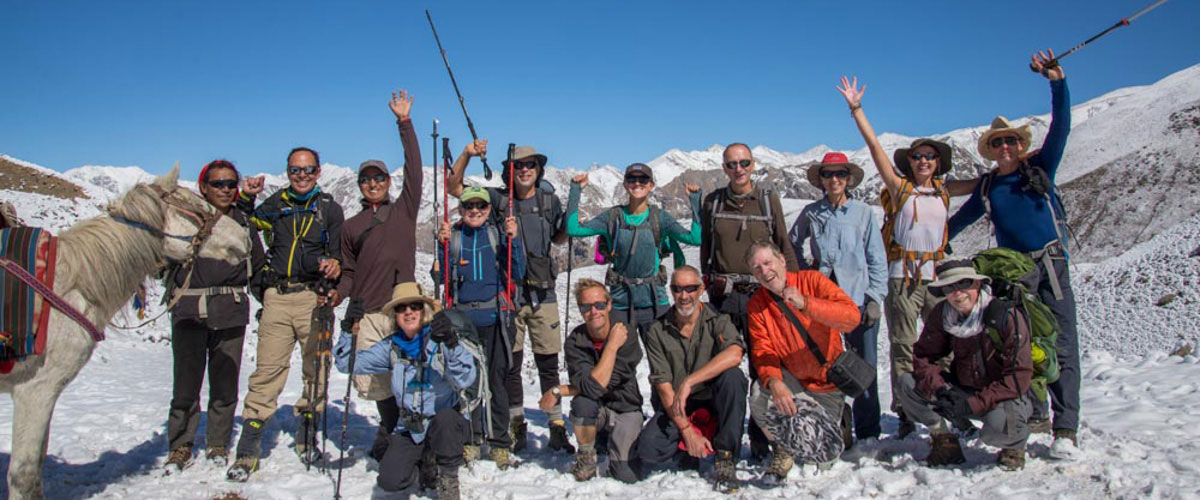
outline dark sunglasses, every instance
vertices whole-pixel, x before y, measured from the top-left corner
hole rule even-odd
[[[217,180],[211,180],[207,182],[208,186],[215,189],[226,189],[228,190],[237,189],[238,185],[238,180],[234,179],[219,179]]]
[[[462,202],[462,207],[467,210],[480,210],[487,209],[490,204],[486,202],[481,201]]]
[[[932,295],[939,297],[944,297],[954,292],[968,289],[973,285],[975,280],[969,279],[965,279],[937,287],[929,287],[929,290]]]
[[[683,293],[695,293],[700,289],[700,285],[696,284],[691,285],[671,285],[670,288],[671,292],[676,294]]]
[[[608,301],[599,301],[594,303],[579,303],[578,307],[581,313],[582,314],[586,314],[594,309],[601,310],[605,309],[608,305]]]
[[[394,307],[394,311],[397,313],[408,311],[414,312],[423,311],[424,307],[424,302],[412,302],[410,303],[402,303],[398,304]]]
[[[652,182],[651,178],[647,176],[637,175],[623,177],[625,183],[646,185]]]
[[[835,178],[833,177],[844,179],[849,177],[850,173],[848,170],[820,170],[820,177],[826,179]]]
[[[380,174],[368,175],[362,175],[358,177],[358,184],[366,184],[371,181],[382,184],[388,180],[390,177],[386,174],[378,173]]]
[[[288,175],[298,175],[302,173],[309,175],[315,174],[319,168],[318,166],[288,166],[287,171]]]
[[[918,153],[913,153],[908,156],[913,161],[919,161],[923,159],[930,161],[936,161],[940,156],[936,153],[928,153],[924,154]]]
[[[723,164],[724,168],[728,169],[733,170],[739,167],[739,166],[743,169],[749,168],[752,162],[752,159],[741,159],[743,160],[730,161]]]
[[[537,161],[512,161],[512,167],[516,170],[523,170],[536,169],[539,165]]]
[[[995,137],[990,140],[989,143],[992,148],[998,148],[1005,144],[1011,146],[1015,146],[1019,144],[1019,138],[1014,136],[1006,136],[1002,137]]]

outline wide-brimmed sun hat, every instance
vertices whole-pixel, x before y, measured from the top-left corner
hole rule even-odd
[[[952,169],[952,150],[950,146],[943,142],[928,138],[921,138],[913,141],[908,148],[900,148],[895,151],[893,157],[893,163],[900,171],[902,176],[911,180],[913,179],[913,173],[909,157],[910,153],[918,147],[925,145],[932,147],[938,152],[938,167],[933,176],[939,177],[944,175]]]
[[[862,168],[857,165],[850,162],[845,154],[838,152],[830,152],[825,154],[821,162],[810,166],[807,171],[807,178],[811,184],[820,189],[824,189],[821,181],[820,172],[823,168],[836,167],[846,167],[850,173],[850,177],[847,181],[847,190],[854,188],[860,184],[864,177],[864,172]]]
[[[440,303],[435,299],[429,296],[420,284],[413,282],[405,282],[396,285],[393,289],[391,299],[379,310],[386,314],[393,314],[394,310],[397,305],[417,302],[424,302],[426,306],[423,322],[427,322],[431,320],[433,315],[441,309]]]
[[[981,281],[985,284],[991,284],[991,278],[978,273],[973,266],[972,260],[951,260],[940,263],[935,269],[937,280],[927,285],[927,290],[936,297],[943,297],[942,288],[964,280],[977,280]]]
[[[977,144],[977,150],[983,158],[992,161],[996,159],[993,153],[993,149],[989,143],[992,137],[1003,134],[1010,135],[1015,135],[1021,139],[1021,149],[1020,153],[1023,154],[1030,148],[1032,136],[1031,125],[1027,123],[1019,127],[1014,127],[1004,116],[997,116],[992,122],[990,128],[981,135]]]

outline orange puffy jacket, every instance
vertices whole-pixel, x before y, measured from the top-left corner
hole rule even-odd
[[[828,393],[837,389],[825,379],[828,366],[820,366],[800,335],[765,287],[760,287],[748,303],[749,334],[751,341],[751,356],[759,377],[764,384],[772,378],[782,378],[781,369],[785,368],[802,383],[809,392]],[[847,296],[841,288],[818,271],[805,270],[787,273],[787,287],[795,288],[805,297],[806,307],[802,312],[789,305],[830,364],[844,351],[840,332],[850,332],[860,323],[860,312],[854,301]]]

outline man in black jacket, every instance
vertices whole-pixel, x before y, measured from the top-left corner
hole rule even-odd
[[[604,284],[585,278],[577,282],[575,296],[585,323],[573,329],[567,338],[565,348],[570,384],[552,387],[541,397],[540,406],[545,411],[558,404],[562,396],[573,396],[570,415],[579,447],[572,470],[577,481],[585,481],[597,476],[596,436],[600,431],[609,435],[609,476],[625,482],[636,482],[637,476],[630,464],[634,443],[638,436],[643,419],[641,410],[642,399],[637,380],[637,366],[643,357],[637,337],[630,335],[625,324],[610,322],[611,298]]]

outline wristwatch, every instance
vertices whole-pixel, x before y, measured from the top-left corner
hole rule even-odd
[[[552,394],[559,398],[561,398],[562,394],[561,393],[560,386],[554,386],[550,391]]]

